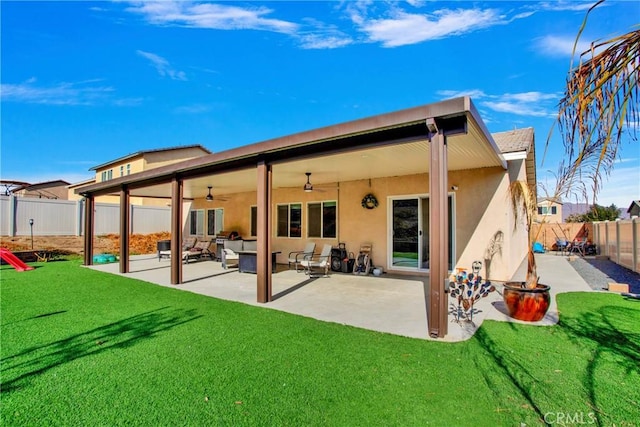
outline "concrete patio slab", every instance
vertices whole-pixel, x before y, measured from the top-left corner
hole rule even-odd
[[[428,336],[427,315],[429,288],[428,276],[404,276],[384,274],[380,277],[333,273],[326,277],[310,279],[304,274],[280,266],[273,276],[273,301],[266,304],[257,303],[256,275],[248,273],[239,273],[236,268],[224,270],[219,262],[201,261],[183,265],[183,285],[170,285],[170,263],[151,255],[131,256],[130,263],[131,272],[123,275],[159,285],[226,300],[235,301],[268,309],[275,309],[324,321],[338,323],[381,332],[421,339],[433,339]],[[542,321],[527,324],[542,325],[551,325],[557,322],[558,314],[555,296],[560,292],[593,291],[570,265],[565,257],[541,254],[537,258],[539,274],[542,282],[551,286],[552,303],[549,311]],[[473,322],[455,322],[453,314],[449,315],[450,320],[447,337],[438,341],[456,342],[469,339],[485,319],[520,322],[508,317],[501,295],[501,286],[497,285],[498,291],[476,302]],[[113,274],[120,274],[118,263],[93,265],[89,268]],[[522,268],[514,279],[521,280],[525,278]],[[450,309],[454,308],[454,299],[450,297]]]

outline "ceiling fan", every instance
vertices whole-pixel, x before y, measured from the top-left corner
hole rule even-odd
[[[310,181],[311,172],[306,172],[305,174],[307,177],[307,181],[303,188],[304,192],[326,192],[328,187],[327,188],[327,184],[321,184],[314,186]]]
[[[214,199],[213,195],[211,194],[212,186],[208,186],[208,193],[205,199],[208,202],[212,202]],[[227,201],[228,199],[221,197],[216,197],[216,200],[223,201]]]
[[[307,180],[307,181],[303,188],[305,192],[309,192],[313,191],[313,186],[310,182],[310,178],[311,172],[306,172]]]

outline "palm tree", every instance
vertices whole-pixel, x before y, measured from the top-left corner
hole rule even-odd
[[[622,142],[630,135],[635,141],[637,128],[640,122],[639,110],[640,44],[640,28],[604,41],[593,42],[590,49],[580,55],[579,65],[575,67],[571,66],[564,95],[559,104],[558,125],[563,138],[565,156],[559,167],[558,176],[562,177],[556,186],[555,196],[567,196],[570,190],[581,183],[589,182],[591,186],[590,191],[583,190],[585,194],[592,194],[594,204],[601,186],[601,176],[610,174]],[[579,30],[574,46],[574,53],[590,13],[605,0],[600,0],[589,9]]]

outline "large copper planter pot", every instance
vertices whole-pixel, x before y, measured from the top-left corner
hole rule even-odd
[[[542,319],[548,310],[550,303],[550,295],[549,291],[550,287],[539,283],[536,288],[530,289],[524,287],[524,282],[508,282],[504,284],[503,298],[510,316],[516,319],[524,321],[538,321]]]

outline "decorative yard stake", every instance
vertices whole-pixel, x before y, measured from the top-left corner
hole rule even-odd
[[[483,278],[479,274],[482,264],[479,260],[472,263],[472,273],[468,274],[465,270],[461,270],[456,274],[452,274],[450,278],[450,293],[451,297],[457,300],[457,306],[451,303],[451,312],[455,317],[453,321],[458,323],[462,320],[473,323],[474,303],[481,298],[488,296],[492,292],[496,290],[489,280],[483,282]]]

